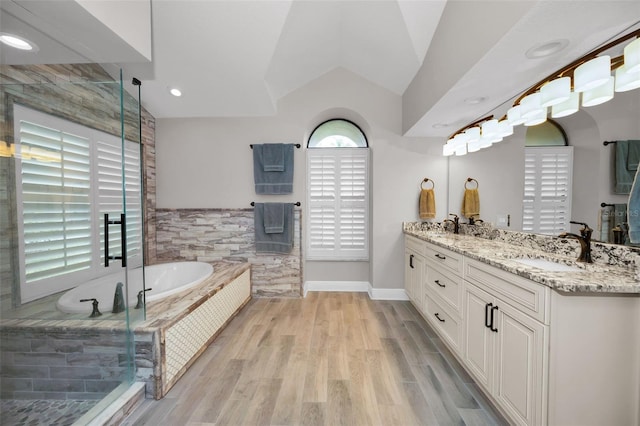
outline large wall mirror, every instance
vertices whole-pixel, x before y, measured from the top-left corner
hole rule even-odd
[[[633,91],[616,93],[615,98],[607,103],[582,109],[573,115],[556,120],[566,135],[569,146],[573,147],[573,165],[571,205],[571,220],[588,223],[594,230],[593,238],[599,240],[606,239],[598,231],[601,227],[603,209],[612,207],[600,205],[622,205],[628,202],[629,195],[615,193],[614,162],[616,144],[603,145],[605,141],[640,139],[640,91]],[[513,135],[487,149],[461,156],[449,157],[449,213],[460,214],[465,182],[469,177],[479,181],[480,205],[480,216],[484,221],[493,223],[497,227],[522,232],[527,226],[523,221],[523,200],[525,180],[525,147],[528,127],[516,126]],[[571,225],[573,233],[578,230],[578,226]]]

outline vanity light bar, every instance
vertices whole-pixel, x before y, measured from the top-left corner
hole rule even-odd
[[[488,147],[513,133],[513,126],[519,125],[534,126],[545,122],[550,112],[552,118],[565,117],[578,111],[580,107],[588,107],[605,103],[613,98],[615,92],[622,92],[640,88],[640,30],[636,30],[610,42],[587,54],[557,71],[529,88],[515,101],[513,105],[499,121],[492,116],[485,117],[462,128],[451,135],[443,147],[443,155],[461,155]],[[602,53],[629,40],[633,40],[625,46],[623,55],[613,58]],[[461,134],[466,134],[471,137],[462,144]]]

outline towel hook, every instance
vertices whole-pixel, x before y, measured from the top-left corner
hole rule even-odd
[[[465,189],[471,189],[467,186],[469,182],[475,182],[476,186],[475,188],[470,188],[473,189],[477,189],[479,188],[479,184],[477,180],[469,177],[470,178],[467,178],[465,183],[464,185]]]
[[[424,178],[422,182],[420,184],[420,188],[422,189],[434,189],[435,185],[434,181],[428,178]],[[427,182],[431,182],[432,185],[431,188],[424,188],[423,185],[423,184]]]

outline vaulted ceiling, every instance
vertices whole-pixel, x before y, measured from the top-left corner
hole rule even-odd
[[[444,136],[486,113],[503,109],[521,91],[556,69],[631,28],[638,27],[640,20],[640,0],[489,1],[485,0],[278,0],[202,0],[123,0],[109,3],[103,0],[1,0],[0,31],[20,31],[41,46],[37,55],[16,53],[0,47],[1,63],[58,63],[83,62],[116,63],[143,81],[143,104],[156,117],[218,117],[275,115],[279,99],[336,68],[343,68],[403,98],[403,133],[409,136]],[[524,55],[529,48],[561,40],[565,49],[549,57],[529,59]],[[151,36],[147,52],[122,34],[133,30]],[[111,22],[97,20],[94,8],[103,7],[122,18]],[[150,13],[149,25],[136,26],[136,17],[144,14],[144,4]],[[184,95],[177,99],[168,93],[170,86],[179,88]]]

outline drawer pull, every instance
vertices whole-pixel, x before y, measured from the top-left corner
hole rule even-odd
[[[413,260],[414,256],[412,253],[409,258],[409,264],[410,268],[414,268],[413,264]]]
[[[492,303],[487,303],[485,306],[485,327],[490,328],[491,328],[491,323],[489,319],[489,312],[490,308],[492,305]]]
[[[441,318],[440,319],[439,313],[435,313],[434,316],[441,322],[445,322],[445,320]]]
[[[498,329],[494,327],[494,312],[498,310],[498,306],[493,306],[491,309],[490,321],[491,325],[490,329],[494,332],[498,332]]]
[[[435,283],[440,287],[444,288],[447,286],[444,284],[440,283],[440,281],[438,280],[434,280]]]
[[[437,259],[445,260],[446,258],[447,257],[438,253],[434,255],[436,256],[435,257],[439,258]]]

